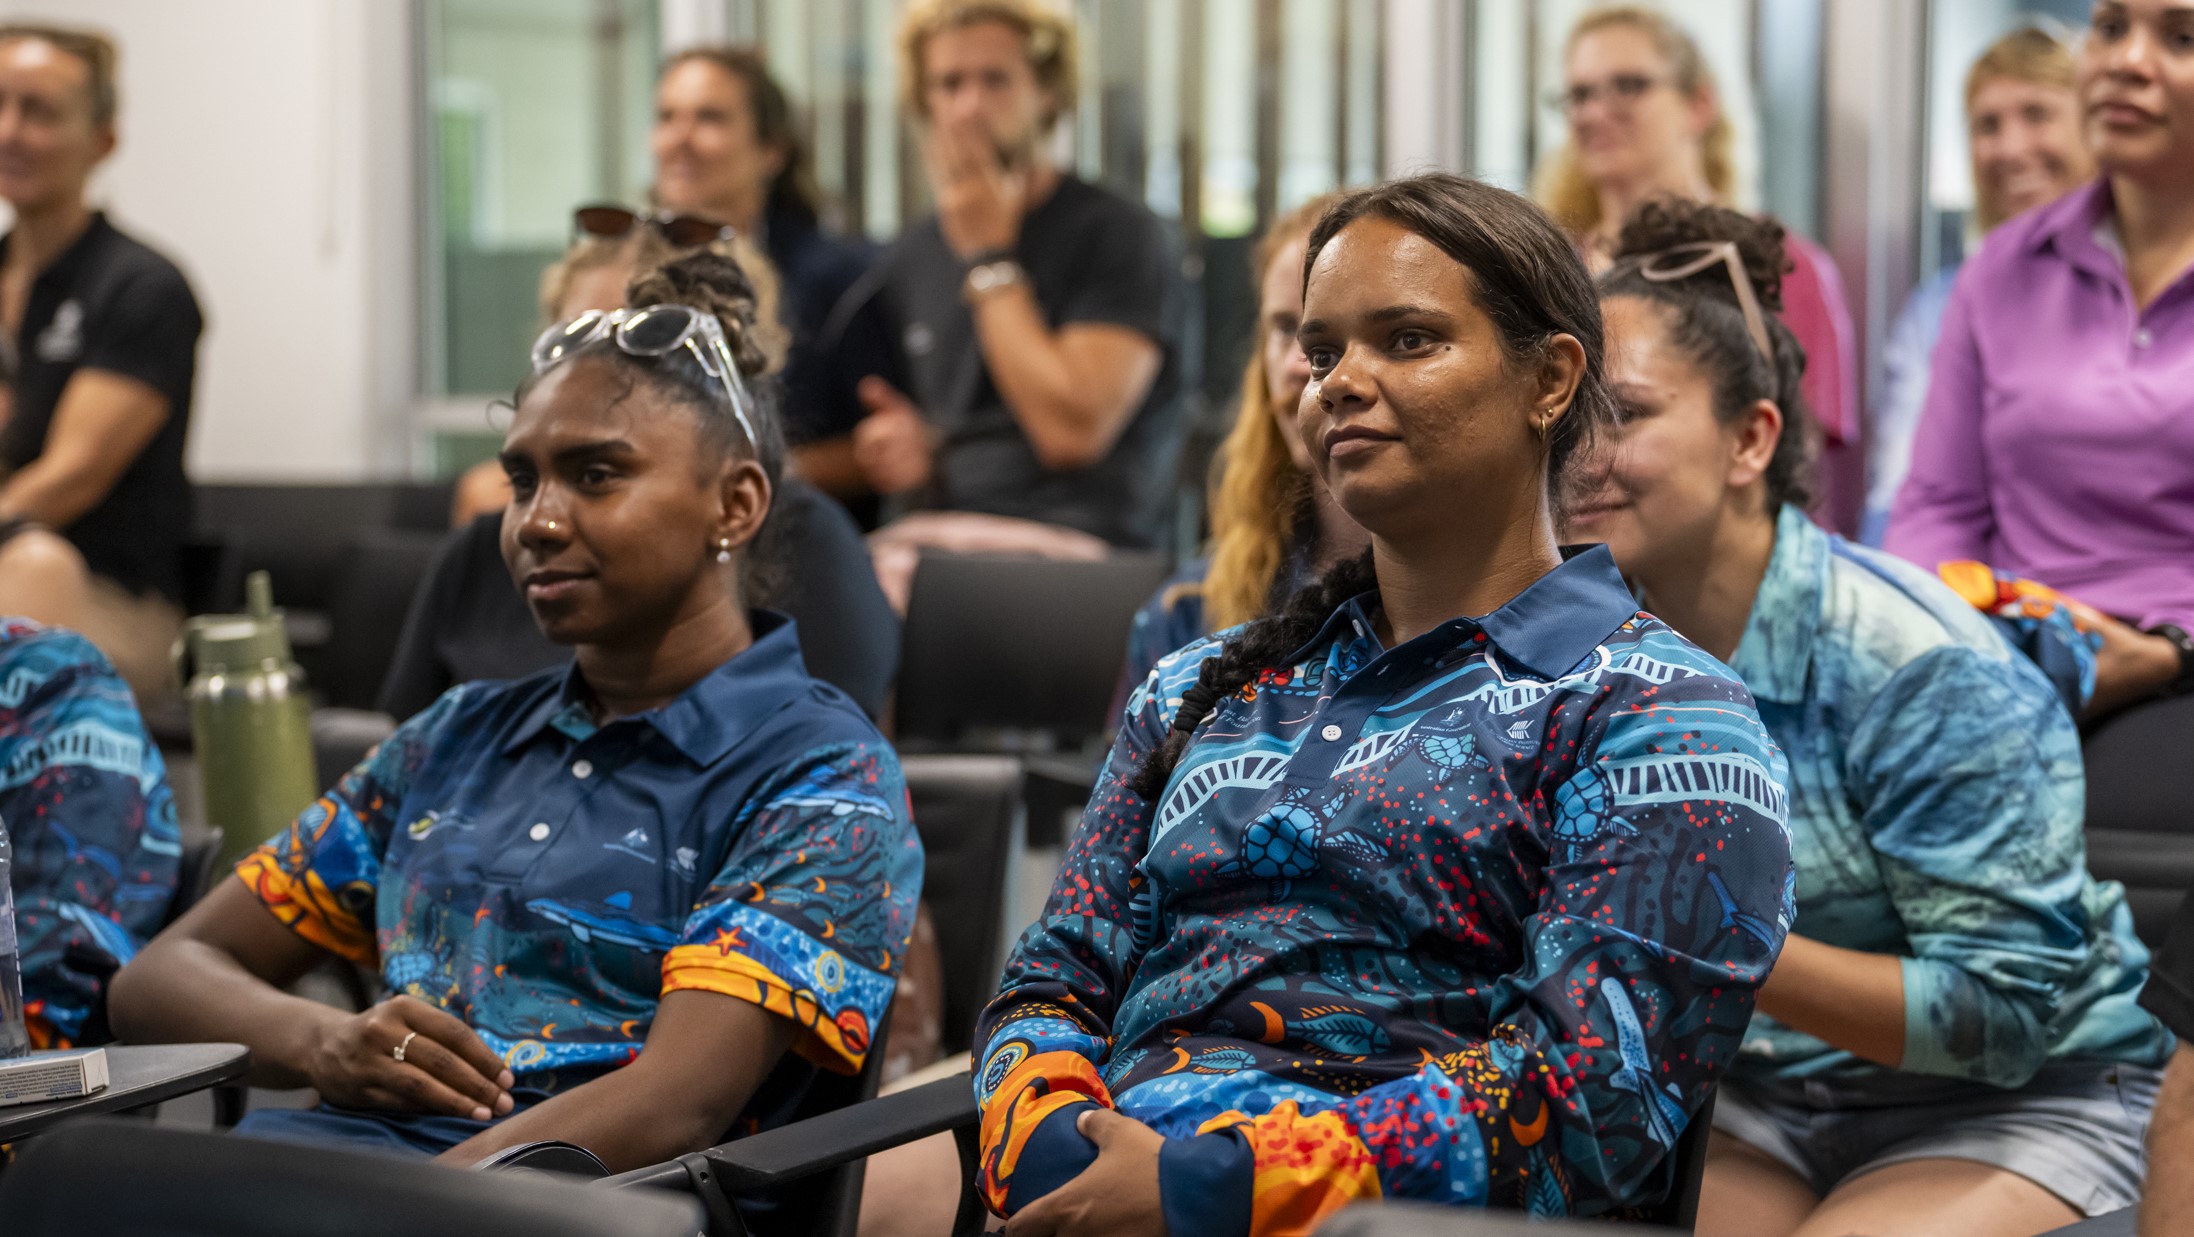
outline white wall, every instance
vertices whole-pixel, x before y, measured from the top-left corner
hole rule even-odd
[[[94,197],[120,225],[175,259],[190,278],[207,316],[189,453],[191,472],[200,481],[278,478],[347,479],[399,473],[405,466],[405,421],[413,387],[415,273],[409,4],[382,0],[0,0],[0,18],[36,18],[101,29],[120,43],[121,146],[94,183]]]

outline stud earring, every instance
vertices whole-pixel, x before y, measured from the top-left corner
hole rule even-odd
[[[731,544],[727,537],[718,541],[719,548],[715,557],[718,563],[729,563],[732,557],[731,552]]]

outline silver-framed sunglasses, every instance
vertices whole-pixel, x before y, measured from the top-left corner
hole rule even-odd
[[[658,304],[639,308],[623,308],[611,311],[590,310],[568,321],[548,328],[535,340],[530,354],[534,374],[542,374],[594,341],[608,336],[622,352],[632,356],[661,358],[683,348],[690,352],[701,368],[727,392],[733,414],[751,447],[759,444],[750,415],[751,399],[717,317],[695,307],[677,304]]]

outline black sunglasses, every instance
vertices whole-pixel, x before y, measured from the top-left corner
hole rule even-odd
[[[732,239],[735,233],[733,228],[716,220],[696,215],[665,212],[644,215],[623,206],[611,204],[596,204],[581,207],[573,212],[575,233],[606,239],[621,239],[643,223],[654,228],[668,243],[677,248],[694,248]]]

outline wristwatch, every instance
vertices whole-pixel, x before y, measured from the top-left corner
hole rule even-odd
[[[2147,629],[2148,633],[2167,639],[2176,647],[2179,659],[2179,669],[2177,675],[2162,687],[2159,694],[2166,696],[2175,696],[2194,693],[2194,636],[2175,624],[2161,623]]]
[[[991,256],[986,254],[969,268],[964,278],[962,293],[964,300],[971,304],[997,290],[1024,282],[1027,278],[1025,270],[1009,255]]]

